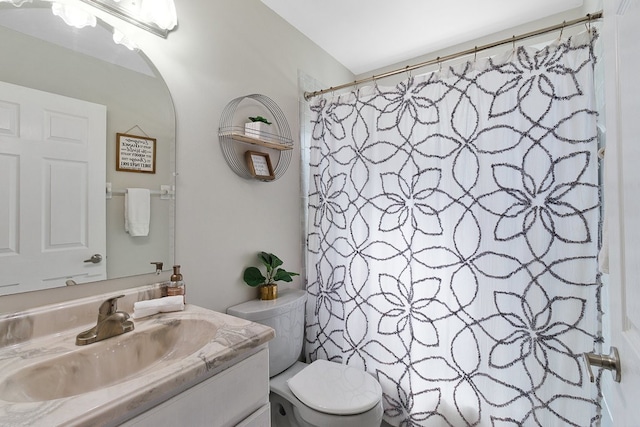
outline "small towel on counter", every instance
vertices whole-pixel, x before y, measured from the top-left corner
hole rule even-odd
[[[124,208],[125,224],[125,231],[132,236],[148,236],[149,232],[150,216],[150,190],[142,188],[128,188],[125,194]]]
[[[153,315],[158,313],[162,313],[178,311],[184,311],[184,298],[183,294],[178,296],[172,296],[161,298],[135,302],[134,307],[133,318],[136,319]]]

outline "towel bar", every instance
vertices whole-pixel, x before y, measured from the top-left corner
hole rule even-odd
[[[159,195],[160,199],[167,200],[175,198],[175,187],[170,185],[161,185],[159,190],[150,190],[150,195]],[[109,181],[106,184],[106,199],[111,199],[113,195],[122,195],[126,194],[127,190],[125,189],[112,189],[112,185]]]

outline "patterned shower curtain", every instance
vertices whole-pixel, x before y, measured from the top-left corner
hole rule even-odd
[[[359,366],[375,376],[382,386],[385,421],[399,426],[590,426],[598,415],[598,388],[592,387],[581,363],[581,352],[592,351],[600,340],[598,317],[600,309],[597,266],[599,202],[596,117],[593,81],[593,35],[587,33],[538,49],[520,47],[497,58],[479,59],[401,82],[395,87],[374,86],[336,97],[315,99],[310,165],[306,355],[308,360],[323,359]]]

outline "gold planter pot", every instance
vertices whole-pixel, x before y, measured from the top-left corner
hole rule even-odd
[[[277,284],[268,284],[266,285],[261,285],[259,288],[260,300],[273,300],[277,298]]]

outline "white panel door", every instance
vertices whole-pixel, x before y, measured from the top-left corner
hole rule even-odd
[[[609,293],[610,307],[604,311],[611,319],[611,345],[618,348],[622,367],[621,383],[614,383],[608,372],[603,375],[603,386],[605,398],[605,410],[611,414],[613,427],[640,426],[640,188],[640,0],[606,0],[603,35],[605,44],[604,57],[606,64],[606,115],[605,210],[609,221],[610,257]]]
[[[61,286],[69,279],[79,282],[106,279],[105,182],[106,106],[0,82],[0,201],[0,282],[0,293],[12,293]],[[101,254],[104,260],[97,264],[85,262],[94,254]]]

